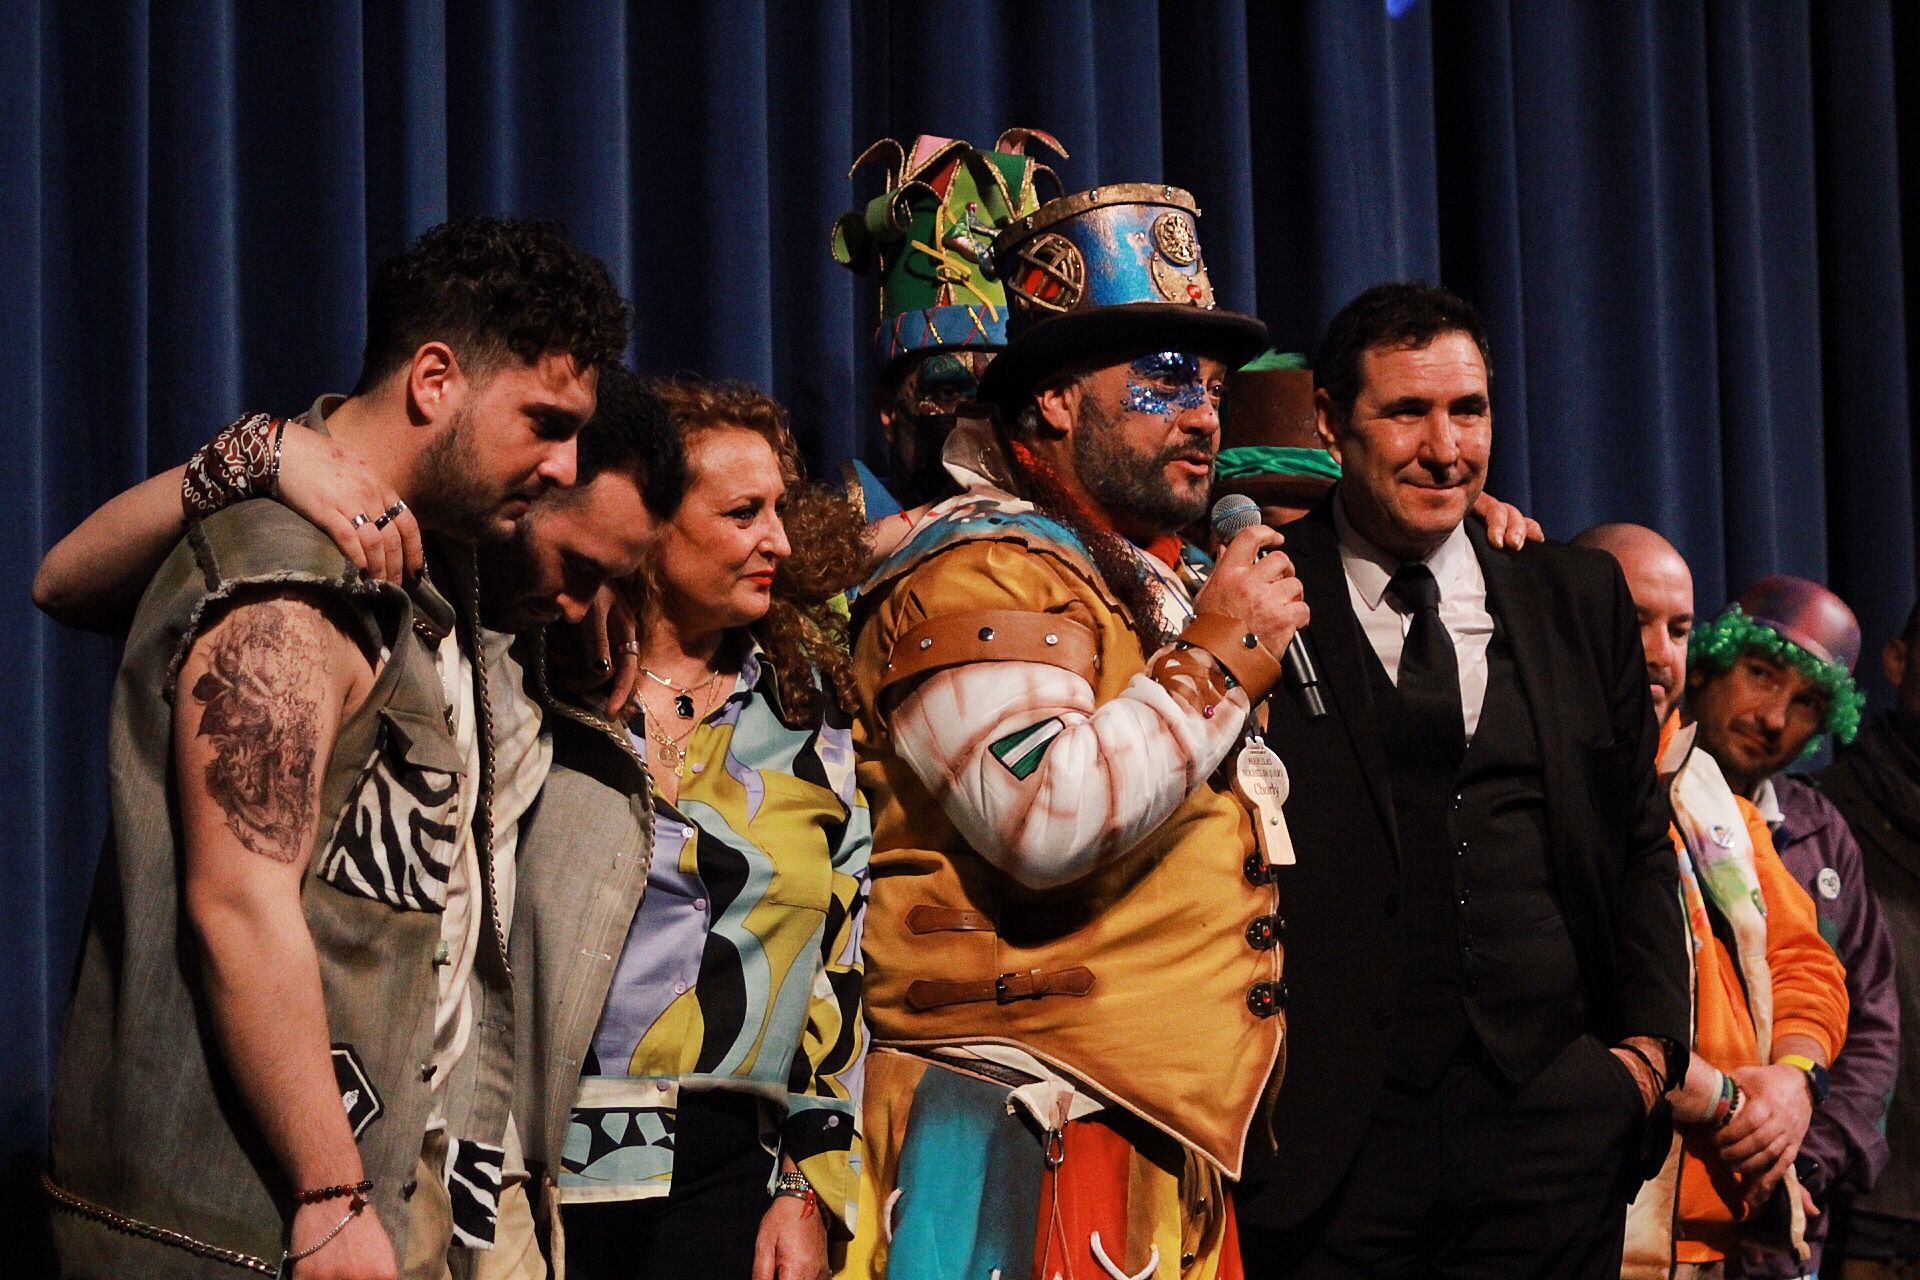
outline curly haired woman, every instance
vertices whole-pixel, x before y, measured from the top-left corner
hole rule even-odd
[[[687,492],[661,527],[651,563],[629,586],[641,674],[632,739],[651,761],[655,840],[651,868],[583,1062],[558,1183],[568,1271],[576,1276],[817,1278],[826,1274],[829,1231],[851,1232],[858,1152],[858,1084],[863,1052],[859,934],[870,833],[845,716],[851,674],[842,618],[829,603],[858,578],[864,558],[859,517],[832,495],[804,486],[784,411],[770,398],[743,386],[682,379],[655,384],[684,436]]]

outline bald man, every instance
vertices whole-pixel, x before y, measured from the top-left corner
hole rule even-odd
[[[1673,835],[1694,955],[1695,1044],[1685,1079],[1669,1091],[1676,1128],[1676,1147],[1658,1178],[1645,1184],[1629,1215],[1622,1276],[1719,1277],[1743,1249],[1741,1221],[1777,1211],[1783,1246],[1801,1263],[1806,1259],[1805,1218],[1812,1206],[1792,1168],[1812,1115],[1811,1094],[1797,1062],[1829,1063],[1844,1039],[1848,1006],[1843,969],[1820,936],[1812,901],[1779,860],[1766,821],[1746,798],[1736,795],[1710,755],[1696,750],[1676,708],[1685,685],[1687,640],[1693,624],[1693,590],[1689,567],[1665,538],[1644,526],[1609,523],[1580,534],[1574,544],[1605,550],[1619,561],[1638,614],[1651,692],[1662,722],[1660,764],[1674,809]],[[1774,1199],[1783,1182],[1788,1200]],[[1753,906],[1756,890],[1766,910]]]
[[[1625,523],[1609,523],[1596,526],[1575,538],[1575,544],[1607,551],[1619,560],[1636,608],[1656,718],[1664,725],[1684,689],[1688,639],[1693,626],[1693,582],[1690,568],[1670,542],[1648,527]]]

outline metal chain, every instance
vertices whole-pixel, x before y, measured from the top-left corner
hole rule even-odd
[[[51,1175],[43,1171],[41,1181],[43,1188],[52,1200],[62,1208],[96,1220],[116,1230],[181,1249],[191,1254],[270,1276],[276,1275],[277,1268],[264,1260],[246,1253],[209,1244],[178,1232],[143,1222],[112,1211],[65,1190],[52,1181]]]
[[[511,967],[508,961],[507,936],[500,917],[496,875],[493,859],[493,805],[495,760],[491,701],[480,616],[479,591],[479,563],[477,548],[473,553],[465,602],[476,694],[477,723],[476,728],[481,764],[480,792],[473,820],[476,847],[487,873],[489,910],[503,971],[511,979]]]

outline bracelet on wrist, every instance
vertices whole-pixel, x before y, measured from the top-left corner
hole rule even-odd
[[[1729,1120],[1736,1093],[1736,1086],[1731,1075],[1721,1072],[1719,1089],[1705,1122],[1715,1128],[1723,1126]]]
[[[820,1204],[818,1194],[804,1175],[797,1172],[782,1172],[777,1177],[774,1185],[773,1198],[790,1198],[802,1200],[808,1206],[809,1211],[819,1208]]]
[[[371,1193],[375,1183],[369,1179],[363,1179],[357,1182],[297,1191],[294,1198],[296,1205],[310,1205],[349,1196],[364,1197]]]
[[[290,1275],[292,1265],[314,1255],[340,1235],[352,1221],[365,1211],[370,1203],[364,1193],[354,1192],[345,1214],[339,1221],[312,1244],[297,1251],[290,1248],[284,1250],[279,1270],[280,1275]]]
[[[1713,1124],[1714,1129],[1720,1129],[1726,1127],[1738,1113],[1745,1099],[1745,1093],[1731,1076],[1723,1076],[1725,1083],[1724,1088],[1729,1092],[1729,1099],[1724,1114],[1720,1114]]]
[[[1632,1055],[1645,1065],[1655,1084],[1655,1098],[1667,1092],[1667,1083],[1665,1074],[1660,1068],[1656,1067],[1648,1054],[1630,1042],[1622,1041],[1616,1047]]]

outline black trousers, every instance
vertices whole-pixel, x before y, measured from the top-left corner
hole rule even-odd
[[[682,1094],[675,1119],[673,1180],[668,1195],[651,1199],[562,1204],[566,1273],[581,1280],[749,1280],[760,1222],[771,1201],[768,1188],[774,1158],[759,1142],[758,1103],[746,1095],[718,1091]]]
[[[1241,1223],[1242,1254],[1249,1280],[1418,1277],[1578,1280],[1618,1280],[1631,1165],[1643,1121],[1644,1108],[1631,1075],[1595,1038],[1583,1034],[1532,1080],[1515,1090],[1506,1086],[1485,1056],[1475,1050],[1456,1057],[1432,1089],[1422,1092],[1389,1081],[1373,1101],[1372,1118],[1347,1176],[1324,1208],[1294,1228],[1273,1232]]]

